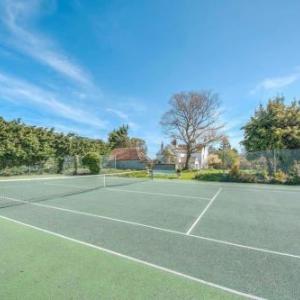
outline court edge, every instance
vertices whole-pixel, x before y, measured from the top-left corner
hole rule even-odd
[[[23,226],[57,237],[79,244],[108,253],[109,254],[117,256],[134,262],[148,266],[158,270],[162,271],[181,277],[215,288],[234,294],[240,296],[250,299],[259,300],[266,300],[266,298],[258,297],[258,296],[242,292],[229,288],[207,281],[170,269],[161,266],[139,259],[123,254],[112,250],[82,241],[60,234],[55,232],[38,227],[7,217],[0,215],[0,218]]]
[[[97,218],[105,220],[127,224],[139,227],[142,227],[160,231],[170,233],[187,237],[190,237],[208,241],[229,246],[231,246],[259,252],[282,256],[293,258],[300,259],[300,255],[293,254],[282,252],[261,248],[239,244],[227,241],[201,236],[186,233],[170,229],[163,228],[144,224],[136,222],[113,218],[106,216],[99,215],[91,213],[80,211],[59,207],[40,203],[30,202],[13,198],[6,197],[6,199],[34,206],[43,207],[71,213],[76,214]]]

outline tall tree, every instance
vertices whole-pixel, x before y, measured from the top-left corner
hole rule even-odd
[[[118,128],[119,129],[114,129],[110,134],[109,132],[108,142],[112,149],[124,147],[127,147],[129,144],[129,135],[128,137],[129,126],[127,125],[123,125]]]
[[[147,152],[147,146],[145,140],[142,139],[137,137],[129,137],[129,126],[127,125],[123,125],[118,128],[119,129],[114,129],[113,131],[109,133],[108,140],[109,145],[111,149],[126,147],[136,147],[138,148],[146,154]]]
[[[250,152],[247,157],[250,159],[255,159],[259,156],[264,156],[267,162],[269,173],[271,174],[275,172],[279,163],[282,169],[287,170],[295,160],[300,159],[300,157],[296,157],[296,152],[293,152],[293,159],[288,159],[287,154],[292,152],[290,151],[280,151],[280,157],[277,157],[277,149],[295,149],[300,148],[300,101],[293,101],[290,105],[285,104],[285,100],[284,97],[276,97],[269,100],[266,107],[260,105],[246,125],[241,129],[244,129],[244,139],[242,143],[247,151]]]
[[[289,106],[284,103],[284,97],[277,97],[269,100],[268,104],[264,108],[261,104],[259,107],[246,125],[242,128],[244,131],[244,139],[242,143],[245,147],[247,151],[261,151],[277,149],[291,149],[300,148],[300,101],[293,101]]]
[[[203,91],[201,92],[183,92],[173,95],[169,101],[170,109],[162,116],[161,123],[166,133],[171,137],[183,142],[186,147],[186,156],[185,169],[188,169],[190,157],[196,150],[198,144],[207,145],[221,138],[218,132],[222,125],[218,125],[218,111],[220,103],[218,95],[208,91]]]
[[[227,136],[224,136],[221,138],[219,150],[224,151],[230,149],[231,149],[231,145]]]

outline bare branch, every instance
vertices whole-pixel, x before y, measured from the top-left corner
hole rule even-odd
[[[218,111],[220,106],[220,102],[218,98],[218,95],[209,91],[204,91],[200,92],[182,92],[172,96],[169,102],[170,106],[170,110],[163,115],[160,123],[161,123],[165,133],[171,137],[177,139],[185,144],[187,151],[187,156],[186,167],[187,169],[191,154],[195,152],[199,144],[205,146],[221,138],[221,136],[218,132],[224,126],[218,125]]]

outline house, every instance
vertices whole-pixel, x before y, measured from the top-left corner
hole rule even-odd
[[[145,169],[146,165],[150,162],[150,160],[146,155],[140,148],[136,147],[129,147],[127,148],[117,148],[113,150],[112,149],[111,155],[115,160],[115,167],[118,169],[131,169],[140,170]]]
[[[160,164],[174,164],[176,168],[180,168],[180,169],[184,168],[187,156],[186,151],[186,146],[181,144],[177,145],[176,139],[172,143],[166,146],[162,142],[160,150],[156,156],[156,161]],[[192,152],[189,163],[189,169],[199,169],[206,168],[208,163],[208,148],[204,145],[198,144],[196,150],[193,154]]]

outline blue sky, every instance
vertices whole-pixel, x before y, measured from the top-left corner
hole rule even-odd
[[[225,124],[224,132],[228,134],[233,145],[237,146],[242,137],[241,127],[247,120],[259,103],[264,103],[270,97],[283,94],[289,99],[300,98],[300,40],[299,36],[300,20],[300,0],[276,1],[272,0],[234,1],[191,1],[144,1],[140,0],[118,1],[70,0],[66,1],[44,0],[0,0],[0,115],[7,119],[21,118],[24,122],[35,125],[54,127],[59,131],[78,133],[85,136],[106,139],[108,132],[124,123],[130,124],[130,135],[144,138],[147,142],[150,154],[156,153],[162,140],[169,141],[163,135],[159,123],[161,116],[168,108],[168,101],[172,94],[182,91],[209,89],[219,94],[222,104],[222,120]]]

